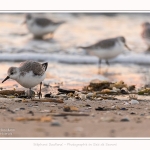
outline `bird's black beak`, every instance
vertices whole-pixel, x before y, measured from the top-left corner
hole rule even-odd
[[[2,83],[9,79],[11,77],[7,76],[2,82]]]
[[[126,48],[130,51],[132,50],[125,44],[124,44]]]

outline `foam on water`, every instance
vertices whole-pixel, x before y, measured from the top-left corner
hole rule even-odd
[[[98,58],[94,56],[82,55],[75,54],[77,55],[71,54],[53,53],[35,53],[29,52],[31,53],[1,53],[0,56],[0,61],[21,61],[28,60],[45,61],[53,61],[66,63],[75,64],[89,64],[98,63]],[[150,64],[150,54],[142,53],[133,53],[132,51],[132,53],[125,55],[119,55],[119,56],[115,58],[110,60],[110,62],[117,63],[125,63]]]

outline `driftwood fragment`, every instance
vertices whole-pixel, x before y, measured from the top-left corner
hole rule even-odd
[[[17,95],[15,94],[20,95],[26,94],[25,93],[25,91],[21,91],[9,90],[2,90],[1,92],[0,90],[0,95]]]
[[[63,100],[62,99],[50,98],[46,98],[42,99],[32,99],[31,101],[44,102],[52,102],[59,103],[63,103]]]
[[[76,113],[68,112],[64,112],[62,113],[55,113],[50,115],[55,116],[89,116],[91,114],[85,113]]]
[[[48,122],[52,121],[52,117],[48,116],[43,116],[45,117],[18,117],[13,120],[18,121],[35,121]]]

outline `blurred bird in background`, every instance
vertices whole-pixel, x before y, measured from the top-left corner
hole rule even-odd
[[[41,39],[43,38],[43,36],[48,34],[51,33],[51,36],[52,38],[55,31],[58,27],[64,23],[65,23],[65,21],[55,22],[47,18],[39,17],[34,17],[30,14],[27,14],[26,16],[26,20],[23,22],[26,23],[28,29],[34,36],[34,38]]]
[[[150,23],[148,22],[144,22],[142,25],[142,31],[141,35],[144,41],[147,45],[148,46],[147,51],[149,51],[150,53]]]
[[[101,65],[101,60],[103,59],[105,60],[107,65],[109,65],[109,64],[108,60],[116,57],[120,54],[123,53],[126,48],[129,50],[131,49],[126,45],[126,41],[124,37],[122,36],[118,36],[118,37],[106,39],[100,41],[92,45],[85,47],[81,46],[77,48],[80,48],[85,49],[87,53],[87,54],[91,55],[96,56],[99,58],[99,69],[98,73],[100,73]]]

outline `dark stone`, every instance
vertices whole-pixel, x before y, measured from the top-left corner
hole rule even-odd
[[[33,111],[29,111],[28,114],[31,114],[33,117],[34,115]]]
[[[11,111],[8,107],[7,111],[12,113],[12,114],[16,113],[12,110]]]
[[[102,111],[106,110],[102,107],[99,107],[94,109],[97,111]]]
[[[123,122],[129,122],[129,119],[128,118],[124,118],[119,121]]]
[[[126,108],[122,108],[119,110],[129,110]]]
[[[50,98],[51,97],[51,93],[49,94],[45,94],[44,97],[46,97]]]
[[[75,93],[75,90],[71,90],[67,89],[58,88],[58,91],[64,93],[68,94],[69,93]]]
[[[88,104],[84,105],[87,107],[91,107],[92,106]]]

